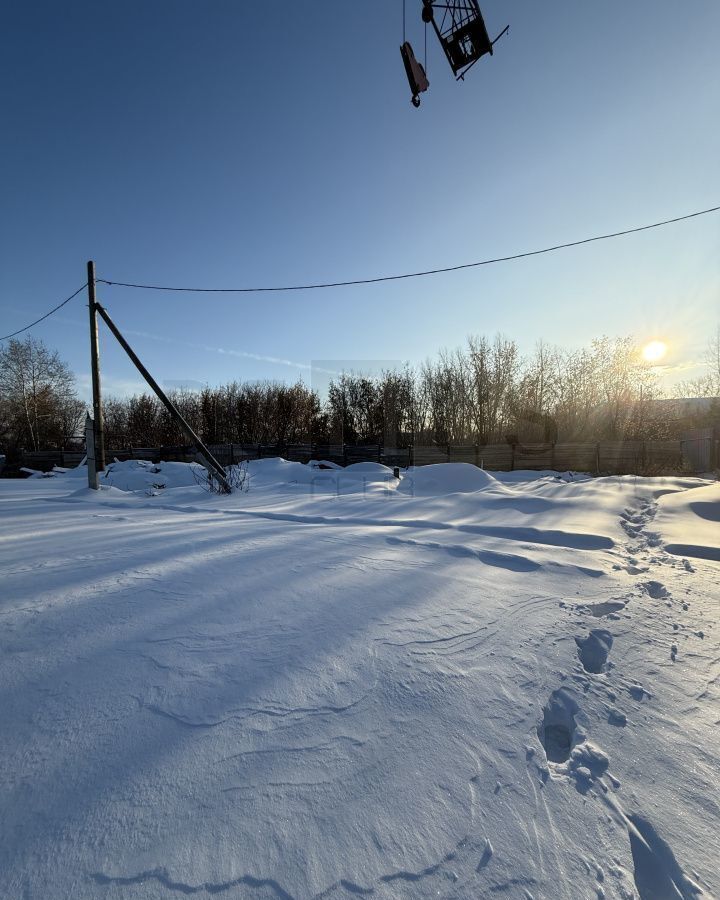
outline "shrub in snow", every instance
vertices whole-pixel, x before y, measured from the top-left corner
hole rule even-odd
[[[249,490],[249,480],[247,463],[244,461],[224,468],[227,481],[231,488],[232,492],[240,492]],[[217,480],[207,470],[200,466],[194,466],[192,470],[196,483],[209,493],[222,494],[226,492]]]

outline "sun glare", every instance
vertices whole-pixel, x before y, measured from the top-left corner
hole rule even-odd
[[[667,351],[667,346],[665,342],[657,340],[654,340],[645,345],[642,351],[643,358],[648,362],[655,363],[660,361],[665,355]]]

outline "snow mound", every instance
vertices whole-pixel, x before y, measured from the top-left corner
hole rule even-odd
[[[471,493],[498,486],[496,479],[487,472],[468,463],[443,463],[410,468],[398,487],[399,492],[416,496],[431,496],[458,493]]]
[[[327,474],[330,478],[330,470],[321,470],[317,467],[287,460],[280,457],[261,459],[248,461],[248,471],[251,481],[251,485],[290,484],[309,484]]]
[[[572,471],[561,472],[549,469],[541,470],[516,470],[509,471],[497,471],[493,473],[496,480],[504,484],[512,485],[523,484],[529,482],[548,481],[562,483],[574,483],[591,481],[595,477],[587,473]]]
[[[316,460],[312,459],[307,464],[310,468],[317,469],[331,469],[336,470],[342,468],[341,466],[334,462],[326,460]]]
[[[204,469],[196,463],[166,462],[154,463],[144,460],[114,461],[107,465],[104,473],[100,473],[99,478],[101,484],[105,484],[118,488],[123,491],[146,491],[193,486],[197,484],[197,478],[204,475]]]
[[[374,462],[357,463],[344,468],[330,462],[311,461],[307,464],[275,457],[248,461],[247,468],[251,488],[294,490],[299,486],[312,491],[341,493],[394,488],[398,483],[391,468]],[[98,474],[101,487],[113,487],[125,492],[153,495],[166,490],[199,487],[205,480],[205,470],[199,463],[167,462],[154,463],[150,461],[133,459],[125,461],[116,460],[108,464],[105,471]],[[58,469],[50,473],[34,473],[30,478],[77,479],[84,481],[87,477],[87,467],[80,466],[71,470]]]
[[[675,555],[709,560],[720,561],[720,483],[713,483],[682,492],[662,495],[658,502],[658,511],[653,527],[657,530],[665,544],[666,551]]]
[[[364,476],[375,475],[384,478],[394,475],[392,468],[382,464],[374,462],[360,462],[351,464],[345,467],[344,472],[347,474],[358,474]]]
[[[381,464],[370,462],[352,464],[344,468],[330,464],[332,468],[320,468],[316,460],[306,464],[288,461],[280,457],[249,461],[248,468],[252,486],[268,485],[308,485],[315,489],[331,488],[336,491],[357,490],[374,483],[386,485],[390,482],[396,483],[392,469]]]

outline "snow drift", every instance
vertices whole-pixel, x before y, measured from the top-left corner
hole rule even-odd
[[[491,474],[468,463],[442,463],[408,469],[399,488],[402,493],[420,497],[425,496],[435,496],[456,493],[470,493],[498,486],[498,482]]]
[[[714,838],[718,828],[719,564],[710,557],[718,524],[719,486],[697,479],[559,479],[553,474],[491,475],[460,465],[415,470],[419,492],[377,466],[331,470],[277,460],[251,462],[250,492],[223,496],[205,494],[182,464],[115,464],[103,479],[104,491],[88,491],[82,470],[39,479],[0,482],[0,542],[4,587],[0,597],[0,755],[0,896],[28,900],[166,900],[171,896],[349,900],[353,897],[539,900],[720,897]],[[680,555],[678,543],[699,551]]]

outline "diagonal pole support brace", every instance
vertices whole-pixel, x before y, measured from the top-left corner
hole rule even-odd
[[[104,308],[99,302],[94,302],[96,310],[120,344],[143,377],[192,443],[195,445],[210,476],[218,482],[223,493],[231,493],[232,489],[228,481],[225,471],[169,398],[162,390],[155,380],[139,359],[125,339]]]

